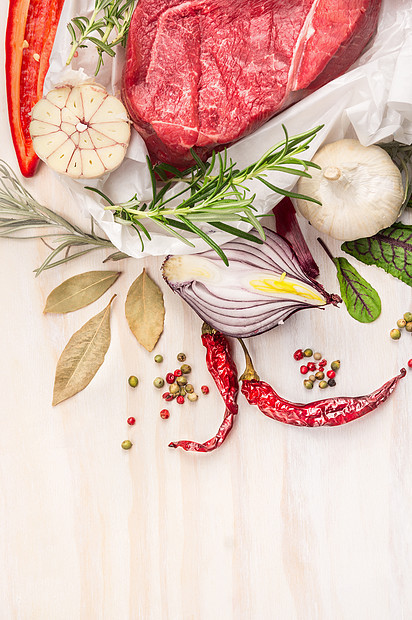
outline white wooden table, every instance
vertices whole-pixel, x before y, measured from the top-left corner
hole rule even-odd
[[[51,403],[55,366],[62,349],[74,331],[105,306],[113,290],[91,306],[67,316],[42,314],[47,293],[67,277],[101,267],[105,252],[97,252],[34,278],[33,272],[49,251],[41,242],[0,240],[0,369],[1,400],[0,463],[0,620],[217,620],[330,619],[395,620],[412,618],[411,558],[412,470],[412,376],[407,377],[387,403],[374,413],[341,429],[301,429],[275,423],[240,399],[240,412],[232,433],[220,450],[205,456],[167,448],[169,441],[181,438],[207,440],[218,428],[224,408],[206,369],[200,337],[201,320],[164,286],[159,270],[161,259],[126,260],[114,265],[124,273],[112,289],[119,295],[113,306],[111,344],[105,363],[87,389],[53,409]],[[260,376],[273,384],[282,395],[295,401],[319,398],[320,390],[306,391],[292,354],[295,349],[309,346],[342,363],[333,394],[366,394],[397,373],[412,355],[410,335],[394,343],[387,335],[401,315],[412,308],[411,288],[375,268],[354,263],[382,297],[382,316],[372,325],[362,325],[351,319],[344,308],[300,312],[280,328],[248,342]],[[163,289],[166,305],[165,331],[152,355],[137,344],[124,319],[124,303],[127,289],[144,266]],[[155,353],[164,354],[163,372],[177,367],[177,352],[186,352],[196,385],[208,384],[212,391],[194,404],[170,404],[171,419],[161,420],[158,413],[165,404],[151,382],[160,369],[152,360]],[[64,186],[42,166],[37,176],[26,184],[38,200],[84,225]],[[321,269],[321,280],[329,291],[338,291],[334,268],[315,241],[314,232],[304,229]],[[2,141],[1,156],[18,170],[9,135],[3,79],[0,117]],[[239,371],[244,370],[241,350],[233,343]],[[131,373],[141,380],[135,391],[126,382]],[[127,453],[119,445],[127,437],[135,444]],[[126,418],[136,416],[136,426],[127,427]],[[332,251],[339,255],[339,244],[330,242]],[[4,37],[5,9],[1,18]]]

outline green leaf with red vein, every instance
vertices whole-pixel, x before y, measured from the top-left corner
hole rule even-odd
[[[349,314],[355,319],[363,323],[368,323],[372,322],[378,318],[381,312],[381,301],[377,292],[344,257],[333,258],[337,271],[337,275],[340,286],[341,295]]]
[[[410,286],[412,286],[412,226],[401,223],[396,223],[391,226],[381,231],[372,237],[349,241],[342,244],[341,249],[362,262],[368,265],[375,265],[385,270],[386,272],[399,279]]]

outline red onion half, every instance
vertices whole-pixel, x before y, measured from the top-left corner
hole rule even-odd
[[[265,228],[266,242],[258,247],[254,243],[240,238],[225,244],[224,249],[230,265],[226,267],[213,250],[197,254],[180,256],[172,255],[167,257],[162,265],[163,277],[172,290],[178,293],[204,321],[225,335],[244,338],[260,334],[281,324],[294,313],[305,308],[318,308],[330,304],[336,305],[341,301],[338,296],[328,294],[321,285],[304,272],[294,251],[287,241],[271,230]]]

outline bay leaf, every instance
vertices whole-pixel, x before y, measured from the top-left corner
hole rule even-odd
[[[163,331],[165,311],[163,298],[163,294],[158,286],[147,274],[144,268],[142,272],[132,284],[128,292],[125,304],[125,312],[127,321],[132,332],[140,344],[149,351],[153,350],[160,336]]]
[[[117,280],[121,272],[99,270],[101,271],[91,271],[76,275],[68,279],[51,291],[46,301],[44,313],[65,313],[75,311],[88,305],[100,298]]]
[[[110,325],[110,308],[115,294],[106,307],[86,323],[70,338],[59,359],[56,370],[52,406],[56,405],[83,390],[91,381],[104,361],[105,355],[109,347],[111,338]]]

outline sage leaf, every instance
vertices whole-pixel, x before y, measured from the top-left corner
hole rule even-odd
[[[163,294],[158,286],[147,274],[145,268],[132,284],[128,292],[125,304],[125,313],[127,321],[132,332],[140,344],[149,351],[153,350],[163,330],[165,311],[163,298]]]
[[[381,231],[375,235],[369,238],[364,238],[343,243],[341,249],[345,252],[356,258],[367,265],[375,265],[385,270],[386,272],[399,279],[410,286],[412,286],[412,226],[401,223],[396,223],[391,226]]]
[[[344,257],[340,257],[333,259],[337,269],[337,275],[340,287],[340,291],[341,295],[349,314],[358,321],[364,323],[368,323],[372,322],[378,318],[381,312],[381,301],[377,292]]]
[[[59,359],[56,370],[52,406],[56,405],[83,390],[91,381],[104,361],[105,355],[109,347],[111,338],[110,325],[110,307],[115,296],[113,296],[106,308],[96,315],[86,323],[70,338]]]
[[[52,291],[47,298],[44,313],[65,313],[75,311],[88,305],[100,298],[114,283],[118,278],[121,272],[113,271],[103,271],[99,270],[79,274],[66,280]]]

